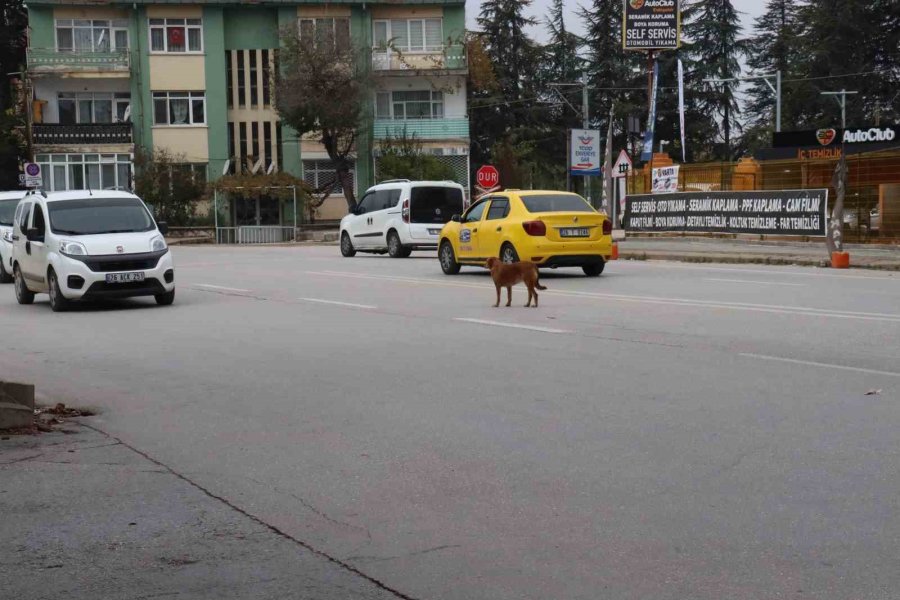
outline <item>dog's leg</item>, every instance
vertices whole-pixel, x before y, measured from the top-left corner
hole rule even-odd
[[[536,288],[533,292],[534,296],[534,308],[538,308],[538,294]]]
[[[498,307],[500,302],[501,288],[500,284],[499,283],[495,283],[497,299],[495,304],[492,306],[497,307]]]
[[[527,304],[526,302],[525,308],[530,307],[532,299],[533,291],[532,287],[526,284],[528,295]]]
[[[508,300],[506,306],[506,307],[510,307],[511,305],[511,294],[512,286],[507,286],[507,292]]]

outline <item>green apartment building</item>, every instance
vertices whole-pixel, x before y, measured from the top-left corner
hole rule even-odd
[[[286,171],[316,186],[334,174],[324,150],[315,139],[301,139],[280,120],[274,109],[272,83],[281,28],[297,26],[302,36],[328,30],[339,40],[349,37],[371,50],[370,63],[375,82],[371,98],[371,116],[362,128],[355,166],[355,191],[359,192],[378,181],[379,141],[405,131],[418,137],[426,150],[454,167],[459,182],[469,188],[469,130],[466,102],[466,62],[462,43],[465,20],[463,0],[419,0],[385,3],[345,0],[326,3],[298,0],[275,0],[241,3],[210,0],[182,3],[153,0],[104,1],[35,0],[28,3],[29,21],[27,67],[32,103],[30,123],[34,160],[43,166],[44,186],[47,190],[132,188],[135,152],[166,149],[183,158],[184,168],[209,181],[249,164],[255,173]],[[233,215],[234,220],[263,226],[283,216],[258,204]],[[323,205],[319,218],[339,218],[347,209],[340,190]]]

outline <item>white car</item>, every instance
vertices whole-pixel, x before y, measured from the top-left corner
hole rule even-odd
[[[371,187],[360,200],[355,211],[342,219],[340,226],[340,242],[342,256],[353,257],[357,251],[366,252],[387,253],[393,258],[408,257],[414,249],[436,249],[441,228],[454,216],[462,214],[465,207],[465,196],[463,187],[457,183],[442,181],[425,181],[391,180]]]
[[[25,196],[26,192],[22,191],[16,191],[0,192],[0,283],[9,283],[13,282],[11,257],[12,249],[13,221],[17,206],[20,200]]]
[[[49,293],[51,310],[62,311],[69,307],[72,301],[81,300],[143,296],[154,296],[159,305],[170,305],[174,300],[175,289],[173,260],[163,236],[168,231],[164,221],[157,224],[145,204],[135,195],[126,192],[81,190],[64,192],[30,193],[20,201],[14,217],[12,264],[16,297],[20,304],[31,304],[36,293]]]

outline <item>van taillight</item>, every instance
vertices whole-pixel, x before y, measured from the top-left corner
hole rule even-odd
[[[611,235],[613,230],[612,223],[609,219],[604,219],[602,227],[602,235]]]
[[[410,220],[409,199],[404,199],[402,206],[402,221],[409,224]]]
[[[524,229],[527,234],[533,236],[546,236],[546,224],[542,221],[538,220],[536,221],[530,221],[522,223]]]

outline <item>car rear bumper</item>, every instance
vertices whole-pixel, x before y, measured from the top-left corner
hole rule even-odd
[[[601,255],[589,254],[591,255],[563,255],[550,257],[542,262],[537,263],[539,267],[544,268],[573,267],[580,267],[599,264],[603,264],[610,257]]]

